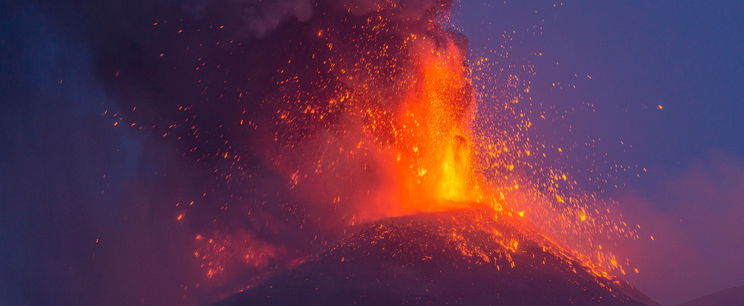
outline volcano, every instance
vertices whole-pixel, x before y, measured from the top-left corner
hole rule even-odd
[[[716,292],[697,298],[679,305],[680,306],[712,306],[735,305],[741,305],[744,300],[744,286],[730,288]]]
[[[363,225],[331,249],[289,271],[276,275],[265,282],[222,301],[218,305],[551,305],[657,305],[653,301],[622,281],[601,276],[546,239],[520,226],[506,217],[501,217],[488,210],[459,210],[391,218]]]

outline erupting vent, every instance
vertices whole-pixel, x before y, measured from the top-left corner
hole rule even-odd
[[[622,294],[625,286],[610,280],[612,275],[639,272],[626,261],[615,257],[607,247],[611,237],[637,238],[637,228],[620,221],[609,209],[588,205],[598,197],[581,192],[576,178],[544,161],[563,152],[562,148],[537,143],[529,134],[534,121],[546,118],[543,112],[530,113],[525,101],[531,83],[505,71],[487,57],[467,61],[467,40],[449,26],[450,0],[421,0],[350,1],[316,0],[301,9],[313,11],[283,21],[248,39],[235,39],[235,29],[242,29],[240,23],[227,17],[224,27],[209,23],[154,25],[163,33],[170,31],[188,39],[170,41],[168,56],[160,56],[166,64],[146,75],[174,75],[172,68],[184,73],[157,92],[169,98],[131,107],[131,112],[111,114],[115,124],[150,130],[184,149],[183,156],[200,169],[200,190],[187,190],[176,204],[175,220],[193,232],[194,256],[205,277],[191,287],[209,288],[229,296],[247,283],[293,267],[345,239],[337,248],[281,277],[245,296],[250,301],[302,302],[293,298],[366,298],[382,299],[374,290],[397,302],[444,300],[461,303],[487,295],[494,302],[516,303],[518,296],[533,302],[549,301],[549,296],[570,301],[634,303]],[[136,80],[136,72],[115,72],[117,87]],[[251,12],[270,12],[281,4],[258,1]],[[371,221],[373,225],[346,239],[353,227]],[[446,211],[451,214],[422,215],[374,223],[389,218]],[[183,68],[184,59],[193,59],[195,65]],[[533,290],[546,290],[546,296],[533,296]],[[463,213],[458,210],[475,208],[484,212]]]
[[[623,282],[596,276],[584,266],[538,235],[517,229],[503,219],[495,218],[489,209],[443,212],[395,218],[362,226],[358,231],[327,252],[287,273],[281,274],[258,286],[224,301],[220,305],[473,305],[654,305],[652,301]]]

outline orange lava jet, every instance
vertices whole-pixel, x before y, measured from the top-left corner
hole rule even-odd
[[[349,224],[373,221],[383,218],[426,212],[438,212],[464,208],[489,207],[498,215],[521,217],[527,220],[522,226],[533,228],[573,252],[599,275],[607,277],[610,270],[624,274],[626,269],[607,249],[608,236],[637,237],[635,231],[608,211],[592,210],[587,205],[597,201],[595,195],[578,192],[577,181],[571,181],[565,172],[545,166],[535,159],[548,159],[547,151],[563,152],[563,148],[547,148],[531,141],[528,133],[533,121],[523,113],[513,113],[521,121],[511,134],[490,135],[474,128],[476,101],[485,94],[476,91],[471,80],[474,72],[467,62],[465,38],[445,29],[449,2],[431,9],[417,20],[399,19],[384,6],[362,17],[346,17],[341,20],[349,24],[350,32],[329,27],[318,30],[316,35],[327,51],[324,61],[331,73],[330,81],[320,81],[315,89],[335,88],[326,108],[312,107],[295,100],[284,104],[298,109],[281,109],[279,119],[292,127],[308,120],[291,116],[298,113],[313,115],[311,122],[338,115],[341,124],[328,125],[330,132],[320,137],[328,147],[313,155],[303,151],[303,158],[310,157],[317,178],[306,177],[305,182],[311,190],[325,184],[339,184],[337,188],[324,186],[330,191],[318,196],[335,205],[341,203],[354,207]],[[376,172],[361,172],[376,179],[346,184],[348,171],[338,169],[358,166],[350,160],[361,161],[363,169],[376,168]],[[298,173],[307,173],[308,163],[289,169],[290,178],[295,184]],[[503,103],[508,110],[521,99],[516,95]],[[518,87],[518,76],[510,76],[506,86]],[[314,146],[319,140],[314,138],[300,146]],[[519,172],[514,167],[538,169],[532,172]],[[472,64],[483,67],[488,60],[482,59]],[[339,156],[329,157],[328,151],[342,152]],[[290,74],[282,81],[290,81],[295,77]],[[283,75],[292,68],[280,69]],[[528,86],[518,91],[529,93]],[[323,96],[315,92],[307,96]]]
[[[202,94],[222,103],[205,102],[195,105],[176,105],[186,119],[182,122],[167,122],[157,136],[176,138],[198,162],[214,164],[210,171],[228,186],[210,195],[228,190],[236,193],[219,199],[218,209],[209,210],[191,201],[178,209],[201,210],[207,213],[178,213],[176,219],[180,224],[190,224],[192,218],[203,217],[194,242],[200,246],[193,256],[201,261],[208,279],[213,280],[230,271],[229,265],[238,263],[259,274],[266,269],[287,266],[340,240],[354,224],[425,212],[439,212],[469,208],[488,209],[490,218],[510,220],[514,226],[545,235],[537,241],[549,241],[585,264],[600,278],[632,270],[628,262],[611,255],[611,237],[637,238],[636,228],[621,221],[608,209],[589,205],[599,201],[594,194],[581,192],[577,182],[565,171],[548,166],[543,161],[563,153],[564,149],[539,144],[528,134],[534,120],[545,119],[543,112],[534,117],[519,109],[530,90],[529,81],[512,74],[492,82],[493,88],[475,87],[473,81],[489,81],[488,58],[480,58],[468,64],[466,39],[447,27],[451,1],[400,1],[350,1],[348,5],[330,1],[313,1],[315,13],[307,20],[290,22],[276,30],[278,39],[256,39],[247,44],[230,39],[216,43],[227,51],[211,58],[216,60],[254,53],[253,62],[234,74],[236,80],[210,80],[222,77],[220,69],[242,61],[212,64],[198,56],[194,74]],[[492,103],[493,112],[479,112],[478,103]],[[519,241],[504,241],[505,249],[518,250]],[[209,197],[205,191],[198,202],[208,202]],[[218,72],[203,77],[211,68]],[[514,125],[501,128],[506,121]]]
[[[461,208],[471,202],[478,202],[481,196],[471,154],[471,135],[470,126],[472,99],[472,91],[462,51],[451,39],[444,42],[444,46],[437,48],[427,41],[418,41],[414,38],[410,43],[415,45],[411,51],[415,60],[414,75],[410,87],[402,94],[404,98],[392,127],[395,141],[395,188],[400,197],[393,200],[399,203],[402,211],[427,212]]]

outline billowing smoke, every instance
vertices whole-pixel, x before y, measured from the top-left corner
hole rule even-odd
[[[77,251],[62,249],[38,262],[71,267],[56,279],[69,279],[70,273],[80,273],[81,280],[106,270],[94,285],[64,284],[84,296],[85,304],[200,303],[215,300],[274,271],[296,264],[300,258],[330,245],[356,223],[410,211],[400,205],[401,191],[390,186],[405,184],[391,160],[412,159],[399,151],[425,152],[432,157],[443,152],[436,143],[405,147],[428,135],[399,128],[430,121],[440,122],[438,126],[426,126],[447,146],[460,147],[470,137],[464,132],[471,98],[470,86],[464,79],[463,37],[442,29],[441,20],[447,17],[451,1],[419,0],[318,0],[266,1],[232,0],[162,1],[55,1],[9,5],[12,26],[20,28],[36,23],[30,37],[11,37],[32,43],[12,50],[21,54],[45,49],[41,40],[64,50],[34,72],[19,68],[8,71],[37,78],[61,69],[66,75],[30,89],[44,93],[55,86],[77,86],[60,96],[10,95],[19,104],[35,101],[26,108],[35,122],[69,122],[66,129],[32,125],[28,131],[13,135],[18,149],[11,156],[22,156],[24,148],[42,147],[42,151],[59,150],[60,159],[72,158],[80,149],[92,155],[43,176],[37,173],[44,170],[30,160],[14,167],[10,173],[23,173],[25,168],[35,173],[29,182],[59,187],[65,178],[90,167],[88,179],[78,185],[80,197],[46,195],[37,204],[59,201],[48,213],[69,215],[54,219],[54,228],[68,228],[72,223],[84,224],[85,229],[61,231],[59,242]],[[33,277],[19,286],[36,294],[8,299],[35,304],[44,303],[55,293],[35,291]],[[424,161],[413,172],[426,177],[444,177]],[[83,147],[66,148],[70,136],[91,135]],[[436,107],[437,121],[419,117],[423,107]],[[139,280],[160,278],[169,285],[139,285]],[[27,141],[39,135],[57,135],[36,145]],[[409,101],[437,101],[446,98],[447,103],[417,104]],[[90,255],[96,258],[90,269],[82,268]],[[126,167],[117,159],[132,155]],[[445,155],[460,160],[458,149]],[[63,296],[63,304],[74,300],[74,296]],[[58,99],[78,104],[54,104]],[[29,63],[43,58],[28,56]]]

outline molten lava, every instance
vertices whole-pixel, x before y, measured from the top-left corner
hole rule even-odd
[[[398,202],[403,211],[414,212],[438,211],[463,207],[467,203],[479,201],[481,197],[471,154],[471,136],[469,119],[471,118],[472,92],[462,51],[450,37],[439,48],[426,41],[418,41],[414,36],[411,40],[414,63],[411,86],[402,93],[403,101],[399,108],[392,128],[394,132],[396,188],[400,198],[391,200]]]
[[[442,213],[432,213],[388,219],[363,226],[336,246],[291,271],[277,275],[261,284],[223,301],[218,305],[325,305],[329,304],[360,305],[651,305],[656,304],[641,293],[621,282],[599,277],[584,269],[582,265],[551,243],[513,226],[513,222],[494,218],[490,210],[455,210]]]
[[[598,197],[579,191],[578,182],[562,171],[543,162],[564,150],[536,143],[529,134],[533,120],[539,120],[519,109],[530,90],[529,83],[512,74],[476,89],[473,83],[489,81],[488,58],[482,58],[468,64],[465,38],[447,27],[451,1],[359,0],[355,1],[311,0],[314,12],[308,20],[289,20],[267,36],[245,42],[227,39],[197,44],[198,48],[182,48],[185,55],[196,57],[195,68],[191,68],[200,100],[194,103],[164,102],[162,108],[179,112],[168,118],[165,111],[145,105],[129,116],[151,122],[158,137],[171,138],[185,149],[185,155],[204,167],[216,183],[204,183],[211,188],[178,205],[177,222],[194,227],[195,256],[208,278],[196,287],[222,280],[222,288],[235,289],[226,284],[246,279],[243,274],[262,276],[297,265],[343,240],[359,224],[399,216],[474,208],[487,210],[490,218],[511,220],[510,228],[531,233],[520,240],[501,241],[489,228],[479,229],[490,235],[475,235],[459,246],[461,255],[480,254],[484,261],[494,260],[493,253],[509,259],[528,239],[534,249],[551,248],[549,255],[591,272],[593,284],[610,289],[610,275],[629,269],[628,263],[614,257],[607,247],[608,236],[637,237],[636,230],[613,216],[609,209],[590,206]],[[481,255],[477,244],[499,243],[500,247]],[[200,47],[217,45],[220,51],[203,58]],[[472,227],[485,223],[454,222],[456,226]],[[453,236],[462,229],[441,227]],[[117,126],[124,116],[114,114]],[[183,89],[173,86],[174,95]]]

